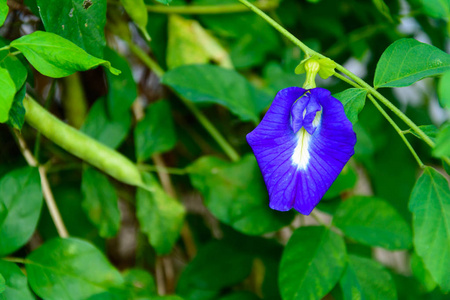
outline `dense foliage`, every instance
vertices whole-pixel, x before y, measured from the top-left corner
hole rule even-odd
[[[284,299],[448,299],[450,290],[450,144],[450,75],[449,34],[450,5],[448,1],[408,0],[255,0],[10,0],[0,0],[0,131],[0,299],[106,299],[227,300]],[[294,211],[281,212],[270,209],[268,192],[253,152],[245,137],[258,125],[278,91],[305,83],[303,60],[312,57],[321,61],[322,72],[316,86],[327,89],[340,101],[357,137],[355,153],[309,217]]]

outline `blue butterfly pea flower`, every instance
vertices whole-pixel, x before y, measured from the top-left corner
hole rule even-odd
[[[328,90],[321,88],[315,88],[308,90],[297,87],[291,87],[279,91],[268,111],[259,125],[247,135],[247,140],[254,153],[262,173],[269,194],[270,202],[269,206],[274,210],[286,211],[293,208],[305,215],[309,215],[335,180],[354,152],[354,147],[356,143],[356,135],[340,101],[334,98]]]

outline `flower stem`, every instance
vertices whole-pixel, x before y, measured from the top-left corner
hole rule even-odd
[[[306,56],[311,56],[318,53],[308,47],[288,31],[278,23],[256,6],[246,0],[237,0],[261,17],[272,26],[282,34],[285,36],[292,42],[305,52]]]
[[[424,168],[425,166],[411,145],[405,136],[403,132],[394,121],[380,105],[374,98],[370,93],[368,97],[373,104],[385,118],[392,126],[397,132],[404,142],[416,160],[418,164],[421,168]]]
[[[353,82],[337,73],[334,74],[334,75],[355,87],[366,89],[371,94],[387,107],[420,136],[420,138],[426,142],[431,148],[434,148],[435,144],[418,126],[378,91],[363,80],[342,66],[337,63],[336,69],[350,78]],[[294,36],[261,10],[246,0],[237,0],[260,16],[282,34],[285,36],[301,49],[308,56],[312,56],[314,55],[320,58],[325,58],[325,56],[311,49]],[[450,159],[444,158],[445,162]]]
[[[402,112],[386,98],[380,93],[371,86],[357,76],[338,64],[336,69],[340,71],[352,79],[363,88],[365,89],[387,107],[395,114],[406,124],[420,136],[429,146],[433,148],[435,144],[417,125]]]
[[[224,5],[200,5],[178,6],[152,5],[147,5],[147,11],[149,12],[167,14],[222,14],[233,13],[246,12],[247,9],[238,4],[226,4]],[[255,6],[262,10],[272,10],[277,8],[279,4],[278,1],[260,1],[256,3],[255,2]]]
[[[240,158],[239,154],[236,151],[226,140],[222,135],[215,127],[199,109],[189,100],[180,95],[177,95],[183,103],[191,112],[195,116],[199,122],[213,138],[222,149],[229,158],[233,161],[238,161]],[[150,69],[159,77],[163,76],[165,72],[159,65],[159,64],[155,61],[140,48],[130,41],[127,41],[131,51]]]

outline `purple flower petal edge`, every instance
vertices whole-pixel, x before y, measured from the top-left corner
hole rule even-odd
[[[354,152],[354,147],[356,143],[356,135],[340,101],[332,97],[328,90],[321,88],[307,90],[297,87],[291,87],[279,91],[268,111],[259,125],[247,135],[247,140],[254,153],[263,176],[269,194],[270,202],[269,206],[274,210],[286,211],[293,208],[305,215],[309,215],[335,180]]]

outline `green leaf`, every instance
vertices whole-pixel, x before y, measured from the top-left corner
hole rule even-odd
[[[18,130],[21,130],[24,123],[25,113],[26,113],[25,109],[23,105],[23,99],[25,98],[26,92],[26,85],[23,85],[21,89],[15,94],[13,102],[11,108],[9,112],[9,118],[7,122],[7,124]]]
[[[393,250],[396,249],[410,249],[412,242],[412,236],[410,228],[406,222],[389,203],[381,199],[374,197],[355,196],[341,203],[334,216],[333,223],[342,230],[345,235],[363,244],[371,246],[377,246]]]
[[[336,98],[343,104],[345,113],[348,119],[354,124],[358,121],[358,115],[365,106],[365,101],[367,94],[367,90],[355,88],[351,88],[332,96]]]
[[[27,69],[17,57],[11,55],[7,55],[5,59],[1,61],[0,66],[3,68],[7,69],[10,75],[10,76],[14,83],[16,88],[16,91],[19,91],[25,82],[28,74]]]
[[[205,204],[214,216],[224,223],[230,225],[235,229],[249,235],[258,235],[269,232],[277,231],[282,227],[288,225],[292,219],[293,215],[289,213],[271,210],[268,205],[268,195],[259,168],[253,155],[246,155],[239,161],[235,163],[226,162],[214,157],[204,157],[199,159],[190,166],[188,168],[192,185],[202,193]]]
[[[156,0],[157,2],[168,5],[168,4],[172,2],[172,0]]]
[[[9,10],[9,8],[7,4],[7,0],[0,0],[0,26],[3,26],[4,23],[8,14]]]
[[[125,284],[131,291],[132,299],[136,299],[151,298],[157,294],[156,289],[155,282],[152,275],[146,271],[139,269],[127,269],[123,274]]]
[[[450,15],[450,4],[448,0],[422,0],[420,1],[423,7],[425,14],[433,18],[448,19]]]
[[[121,70],[121,74],[117,76],[106,71],[106,77],[108,86],[107,103],[107,111],[111,119],[119,121],[123,119],[125,113],[129,115],[131,106],[137,97],[137,86],[135,82],[129,65],[126,59],[122,57],[116,52],[107,46],[104,53],[105,59],[109,61],[114,65]]]
[[[257,15],[252,13],[239,13],[235,14],[227,14],[205,15],[199,16],[201,22],[206,28],[211,30],[219,36],[226,37],[230,42],[230,55],[233,65],[237,68],[247,68],[265,63],[269,54],[273,53],[278,54],[281,47],[279,37],[274,29],[270,25]],[[200,1],[196,0],[194,4],[203,5],[213,5],[219,1]],[[220,4],[235,4],[235,1],[220,1]]]
[[[99,98],[92,106],[80,130],[90,136],[102,143],[114,149],[118,147],[125,139],[131,126],[132,120],[130,112],[126,112],[122,113],[122,117],[119,119],[113,120],[107,115],[105,98]]]
[[[120,213],[118,205],[118,198],[114,188],[106,176],[91,167],[87,167],[83,170],[82,181],[82,189],[83,195],[82,206],[88,217],[91,221],[98,229],[101,237],[112,237],[116,235],[120,226]]]
[[[450,71],[446,71],[443,75],[439,81],[438,89],[438,93],[439,101],[442,107],[450,109]]]
[[[0,274],[0,294],[1,294],[5,291],[6,287],[5,281],[4,277]],[[0,263],[1,265],[1,260]]]
[[[136,156],[139,161],[144,161],[151,157],[151,155],[168,151],[174,147],[176,143],[176,136],[174,128],[174,124],[170,108],[168,101],[162,100],[148,106],[145,117],[137,124],[134,133],[136,148]]]
[[[24,246],[35,230],[39,217],[43,200],[42,195],[39,173],[37,168],[26,167],[9,172],[0,181],[0,256],[9,254]]]
[[[390,45],[383,53],[377,65],[375,73],[374,84],[375,88],[384,87],[401,87],[408,86],[426,77],[435,76],[443,73],[450,69],[450,55],[433,46],[416,41],[418,40],[404,38],[397,41]]]
[[[166,59],[168,68],[171,69],[184,65],[191,64],[204,64],[208,63],[210,58],[207,52],[199,41],[199,35],[195,29],[202,27],[197,21],[185,19],[178,15],[169,15],[168,32],[169,36],[168,40],[167,53]]]
[[[34,300],[35,298],[30,290],[28,286],[27,278],[16,264],[0,260],[0,269],[1,273],[0,278],[3,274],[4,280],[4,289],[2,293],[1,288],[1,282],[0,285],[0,300],[8,300],[12,299],[23,300]]]
[[[196,256],[186,267],[181,275],[176,289],[178,294],[187,299],[204,299],[194,295],[204,295],[208,293],[213,295],[222,289],[231,286],[240,282],[247,278],[250,273],[252,266],[252,259],[243,252],[229,244],[222,241],[213,241],[200,248]]]
[[[138,188],[137,195],[136,213],[141,227],[141,231],[147,235],[150,243],[155,249],[158,254],[168,254],[177,240],[183,225],[185,211],[183,205],[173,198],[166,194],[154,177],[144,172],[143,179],[148,189]]]
[[[55,34],[40,31],[35,32],[24,36],[11,42],[10,46],[19,49],[29,62],[42,74],[50,77],[57,78],[64,77],[72,74],[77,71],[84,71],[102,65],[106,67],[110,72],[116,75],[120,74],[120,71],[112,67],[110,62],[106,61],[90,55],[73,43]]]
[[[350,166],[350,164],[346,164],[339,175],[336,179],[323,197],[323,199],[330,199],[338,196],[342,193],[354,187],[357,181],[357,174],[353,167]]]
[[[141,299],[144,300],[184,300],[180,297],[175,295],[169,295],[165,296],[154,296],[147,299]],[[158,1],[160,0],[156,0]]]
[[[130,17],[137,26],[141,31],[146,39],[146,40],[150,40],[150,36],[146,29],[148,18],[148,14],[144,0],[121,0],[121,2],[126,11]]]
[[[431,292],[432,291],[436,288],[437,284],[433,279],[429,271],[426,269],[422,259],[415,253],[412,253],[410,262],[411,268],[411,270],[413,274],[422,285],[427,292]]]
[[[259,114],[272,100],[270,96],[255,88],[241,75],[235,71],[211,65],[186,65],[168,71],[162,78],[162,83],[169,86],[174,89],[177,93],[195,103],[214,103],[222,105],[226,107],[243,121],[250,121],[258,122],[259,118]]]
[[[443,157],[445,156],[450,157],[450,122],[448,122],[441,126],[438,134],[436,138],[436,145],[434,149],[433,150],[433,156],[439,157]]]
[[[69,40],[90,54],[97,57],[102,58],[105,45],[104,29],[106,22],[106,0],[89,1],[87,0],[59,0],[56,6],[54,2],[46,0],[37,0],[38,9],[46,31],[54,33],[64,38]]]
[[[332,231],[324,227],[313,226],[311,227],[301,227],[295,230],[284,250],[281,261],[280,266],[279,280],[280,290],[283,300],[320,299],[327,295],[339,280],[346,264],[346,253],[344,241],[341,237]]]
[[[260,298],[254,294],[250,292],[240,291],[241,292],[236,292],[232,293],[220,298],[219,300],[260,300]]]
[[[387,4],[382,0],[372,0],[374,4],[377,9],[382,15],[386,17],[386,18],[389,22],[394,23],[394,21],[390,13],[390,10]]]
[[[123,285],[123,279],[120,273],[115,269],[101,252],[91,244],[85,241],[75,238],[56,238],[45,243],[26,258],[30,261],[26,266],[29,283],[33,290],[39,297],[50,300],[73,299],[87,299],[96,295],[104,295],[109,294],[111,290],[119,288]]]
[[[396,289],[391,275],[377,262],[373,260],[349,254],[347,267],[340,281],[340,286],[342,290],[344,300],[364,299],[367,300],[376,300],[380,299],[387,300],[393,300],[397,299]]]
[[[438,131],[437,127],[434,125],[422,125],[418,127],[428,136],[428,137],[434,141],[435,141]],[[407,133],[410,133],[417,137],[421,139],[421,138],[414,130],[410,129]]]
[[[409,208],[413,215],[414,243],[416,253],[420,256],[433,278],[440,286],[443,292],[450,292],[450,282],[448,279],[448,267],[450,264],[450,191],[448,183],[445,177],[431,167],[425,167],[423,174],[417,181],[412,192],[409,204]]]
[[[15,86],[14,82],[11,78],[9,73],[6,69],[0,68],[0,86],[2,87],[2,91],[0,94],[0,122],[3,123],[7,121],[9,117],[9,112],[11,108],[14,99],[15,91]]]

